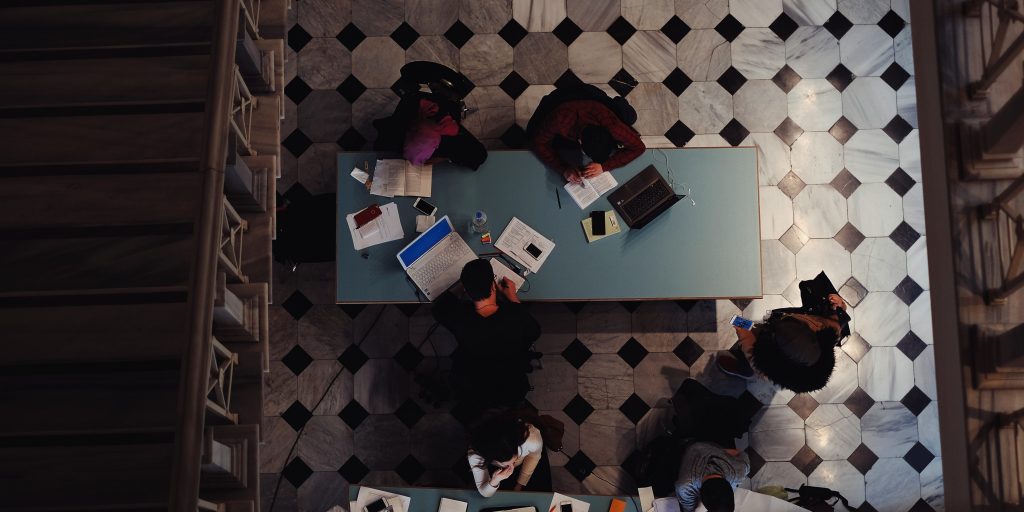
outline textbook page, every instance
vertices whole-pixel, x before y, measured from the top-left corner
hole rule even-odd
[[[538,272],[555,246],[554,242],[546,238],[520,220],[513,216],[509,223],[495,242],[494,246],[534,273]],[[526,247],[531,244],[535,245],[541,252],[540,256],[536,258],[526,251]]]
[[[406,173],[407,161],[398,159],[385,159],[383,160],[377,160],[372,179],[370,193],[373,195],[388,197],[393,197],[397,195],[403,195],[406,187]]]
[[[612,190],[618,183],[610,172],[603,172],[595,177],[582,180],[579,184],[570,182],[565,185],[565,189],[580,208],[585,209],[598,199],[602,195]]]
[[[405,188],[399,195],[422,197],[430,197],[432,185],[432,164],[427,164],[418,166],[408,163],[405,174]]]
[[[490,262],[495,278],[496,283],[500,283],[502,279],[506,277],[514,283],[518,291],[525,282],[525,278],[517,274],[497,258],[490,258]]]

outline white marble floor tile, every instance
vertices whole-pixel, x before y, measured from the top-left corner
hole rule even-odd
[[[786,405],[796,394],[792,391],[775,386],[769,379],[763,377],[759,377],[747,383],[747,390],[753,394],[762,404],[769,405]]]
[[[511,3],[507,0],[461,0],[459,7],[459,20],[476,34],[494,34],[501,30],[512,17]]]
[[[847,222],[846,200],[832,185],[807,185],[793,201],[794,207],[794,223],[812,238],[832,238]]]
[[[297,54],[297,75],[301,78],[314,90],[328,90],[336,88],[345,78],[352,68],[352,54],[335,38],[314,38]]]
[[[906,462],[902,458],[879,459],[865,476],[866,486],[866,499],[876,510],[885,511],[907,511],[920,497],[920,481],[918,473]]]
[[[615,354],[630,336],[631,330],[631,314],[619,304],[614,302],[589,302],[577,315],[577,337],[595,354]]]
[[[664,34],[659,31],[640,31],[635,34],[622,47],[622,56],[623,68],[639,82],[662,82],[676,67],[676,45]]]
[[[840,53],[842,63],[858,77],[867,76],[879,76],[894,62],[894,48],[888,42],[892,38],[876,25],[854,25],[840,42]],[[861,0],[853,0],[857,3]]]
[[[390,88],[400,76],[400,69],[405,61],[405,51],[389,37],[369,37],[360,44],[352,53],[352,73],[358,77],[359,81],[369,88]]]
[[[935,367],[934,350],[933,346],[929,345],[914,359],[915,385],[925,393],[931,399],[936,400],[937,398]]]
[[[899,153],[897,144],[882,130],[860,130],[847,142],[844,148],[846,168],[862,183],[879,183],[885,181],[899,165]]]
[[[843,147],[827,132],[804,132],[792,145],[792,164],[793,170],[806,184],[828,184],[844,168]]]
[[[752,421],[749,436],[750,444],[765,460],[774,461],[789,461],[805,443],[804,422],[792,409],[785,405],[775,405],[764,408]]]
[[[768,316],[770,312],[776,309],[793,307],[795,305],[781,295],[765,295],[760,299],[754,299],[749,303],[740,316],[759,322],[763,320]]]
[[[919,285],[925,290],[929,290],[928,261],[926,246],[926,237],[921,236],[907,252],[908,268],[908,274]],[[930,307],[926,309],[930,310]]]
[[[601,2],[594,2],[590,0],[566,0],[566,8],[568,16],[574,22],[584,31],[604,32],[621,14],[620,0],[609,0]]]
[[[855,24],[874,24],[878,22],[890,8],[890,0],[838,0],[838,10],[852,22]]]
[[[779,294],[794,281],[796,276],[795,261],[795,255],[778,240],[762,240],[761,244],[762,260],[762,289],[765,294]]]
[[[840,63],[840,45],[833,35],[821,26],[801,26],[786,40],[786,63],[803,78],[824,78]]]
[[[777,136],[773,133],[758,132],[760,133],[751,133],[740,145],[753,145],[757,147],[758,168],[759,172],[758,178],[760,186],[777,185],[791,169],[791,149]]]
[[[676,14],[679,17],[692,28],[701,29],[714,28],[729,12],[729,0],[675,0]]]
[[[452,43],[442,36],[423,36],[416,40],[410,48],[406,51],[405,58],[405,63],[416,61],[425,61],[436,62],[454,69],[459,69],[459,50]]]
[[[783,486],[789,488],[797,488],[807,483],[807,479],[805,475],[798,470],[795,466],[788,462],[766,462],[765,464],[751,480],[750,487],[754,490],[767,486]]]
[[[495,34],[483,34],[472,37],[461,50],[460,57],[460,71],[478,86],[485,85],[497,85],[506,78],[513,68],[513,49],[499,36]]]
[[[861,428],[864,444],[880,457],[902,457],[918,440],[917,420],[914,415],[899,402],[888,401],[876,402],[861,419]]]
[[[729,13],[747,27],[768,27],[782,12],[782,0],[729,0]]]
[[[920,474],[921,488],[921,498],[925,500],[936,512],[945,512],[944,487],[944,480],[942,470],[942,458],[938,457],[931,462]]]
[[[671,352],[687,334],[687,313],[673,303],[660,301],[658,302],[644,302],[632,313],[632,334],[649,352]]]
[[[675,13],[675,0],[621,0],[621,16],[639,30],[660,30]]]
[[[670,407],[669,400],[682,384],[685,379],[689,377],[689,371],[686,365],[676,356],[670,352],[648,354],[634,370],[635,393],[649,405],[653,407]]]
[[[865,487],[864,476],[851,464],[844,460],[836,460],[832,461],[826,460],[820,464],[808,478],[808,485],[828,488],[836,491],[843,495],[853,507],[858,507],[863,503],[865,496]]]
[[[595,410],[580,427],[580,449],[598,465],[618,466],[636,449],[635,427],[632,422],[616,409],[600,410]]]
[[[896,96],[898,114],[914,128],[918,128],[916,88],[916,83],[914,77],[910,77],[899,89]]]
[[[622,67],[622,47],[611,36],[604,32],[585,32],[568,47],[568,64],[573,73],[586,83],[607,83]]]
[[[850,254],[837,242],[830,238],[825,239],[811,239],[797,254],[797,265],[798,279],[803,280],[813,279],[819,272],[824,271],[833,283],[843,283],[851,277],[851,265]]]
[[[352,104],[352,126],[366,138],[371,139],[376,136],[376,130],[372,125],[373,120],[387,115],[393,111],[398,102],[398,96],[388,88],[368,89]]]
[[[876,401],[899,401],[913,386],[913,366],[911,361],[895,347],[873,347],[864,356],[858,364],[859,385]]]
[[[405,0],[352,0],[352,22],[363,32],[368,36],[389,36],[405,19]]]
[[[530,33],[514,48],[513,69],[530,84],[552,84],[563,74],[568,67],[567,48],[553,33]]]
[[[715,29],[693,29],[677,44],[677,65],[692,81],[715,81],[731,64],[731,46]]]
[[[733,118],[733,100],[731,95],[716,82],[695,82],[680,95],[678,99],[679,120],[681,121],[697,134],[718,133]],[[629,99],[633,102],[633,93]]]
[[[847,200],[849,211],[849,219],[866,237],[881,237],[888,236],[902,221],[902,199],[886,183],[864,183]]]
[[[514,101],[498,86],[478,86],[472,90],[465,100],[468,107],[475,109],[463,122],[463,126],[477,137],[482,139],[493,138],[499,138],[515,121]]]
[[[909,320],[909,308],[894,294],[890,292],[869,292],[867,296],[859,303],[854,312],[858,317],[857,330],[864,339],[874,347],[885,346],[895,346],[910,329]]]
[[[731,145],[717,133],[713,133],[711,134],[698,134],[689,140],[684,147],[727,147]]]
[[[787,112],[786,94],[770,80],[748,80],[733,97],[735,118],[749,131],[770,133],[786,118]]]
[[[930,302],[930,294],[924,293],[910,305],[910,323],[911,329],[921,340],[930,345],[934,343],[933,336]]]
[[[555,90],[555,85],[530,85],[515,101],[515,120],[518,125],[525,128],[542,98],[546,95]]]
[[[896,92],[879,77],[866,76],[856,78],[842,93],[843,114],[860,130],[883,128],[897,113]]]
[[[908,24],[903,30],[894,37],[895,62],[901,66],[906,72],[912,75],[915,75],[914,67],[913,54],[911,36],[911,28]]]
[[[839,349],[835,350],[836,366],[825,387],[812,393],[811,397],[822,404],[842,404],[858,386],[858,366],[844,351]]]
[[[836,0],[783,0],[783,11],[798,24],[802,26],[821,26],[836,12]]]
[[[290,11],[296,14],[299,25],[314,37],[335,37],[351,20],[351,2],[311,1],[294,6]]]
[[[941,447],[939,435],[940,431],[937,402],[933,401],[924,408],[917,418],[920,441],[932,454],[937,456],[941,455]]]
[[[842,95],[825,79],[804,79],[795,86],[787,95],[789,116],[805,131],[828,131],[835,123],[843,113]]]
[[[891,291],[907,276],[907,260],[906,253],[887,237],[872,237],[864,240],[852,254],[852,262],[853,276],[869,291]]]
[[[531,32],[551,32],[567,16],[566,3],[562,1],[540,0],[512,0],[512,16],[518,23]]]
[[[922,180],[920,157],[919,131],[915,129],[908,134],[899,145],[899,163],[901,168],[905,171],[919,184]]]
[[[458,6],[453,6],[451,0],[406,0],[406,21],[421,35],[443,35],[459,17],[459,11]]]
[[[746,28],[732,43],[731,49],[733,66],[748,79],[771,79],[786,62],[786,44],[768,28]]]
[[[530,402],[541,410],[560,410],[575,397],[577,390],[577,369],[559,355],[549,355],[542,357],[543,371],[535,372],[530,376],[530,384],[532,388],[527,397]]]
[[[842,404],[821,404],[811,414],[806,421],[807,445],[819,456],[825,460],[845,460],[861,443],[861,430],[860,419]]]
[[[910,16],[909,5],[910,0],[891,0],[891,9],[897,14],[905,21],[909,23],[911,22]]]
[[[776,240],[793,224],[793,201],[775,186],[759,186],[761,218],[761,240]]]
[[[922,185],[919,183],[913,186],[903,197],[903,206],[904,220],[919,233],[925,233],[925,214],[924,210]]]
[[[673,93],[660,83],[640,83],[629,95],[628,100],[637,112],[639,118],[633,127],[642,135],[664,135],[672,125],[679,120],[676,116],[677,110],[672,107],[678,107],[678,100]]]
[[[634,391],[633,369],[616,354],[593,354],[579,370],[579,394],[596,409],[616,409],[624,403]]]

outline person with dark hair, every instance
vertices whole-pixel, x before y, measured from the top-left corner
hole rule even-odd
[[[681,512],[694,512],[700,503],[710,512],[732,512],[734,508],[734,490],[750,470],[750,461],[748,455],[735,449],[728,449],[711,442],[695,442],[687,447],[683,454],[676,486],[676,496],[679,501]]]
[[[497,284],[490,261],[478,258],[466,264],[462,270],[460,282],[469,300],[461,300],[451,292],[444,293],[433,304],[433,317],[453,334],[459,344],[453,356],[453,384],[457,395],[470,406],[480,410],[495,406],[515,406],[524,399],[529,387],[526,375],[531,367],[531,359],[539,358],[540,354],[529,349],[541,333],[539,324],[519,301],[515,284],[506,278]]]
[[[605,171],[609,171],[627,164],[643,153],[645,147],[638,133],[629,125],[636,121],[636,113],[622,97],[611,99],[602,91],[591,85],[582,85],[568,89],[558,89],[542,99],[528,125],[527,133],[532,150],[545,165],[559,173],[569,182],[579,182],[584,178],[593,178]]]
[[[739,339],[739,346],[729,351],[719,351],[717,358],[718,367],[725,373],[749,380],[753,378],[756,370],[777,385],[798,393],[810,392],[823,388],[827,383],[835,367],[835,347],[850,334],[849,325],[850,318],[846,311],[846,303],[838,294],[828,277],[822,272],[815,279],[800,282],[802,307],[773,310],[765,322],[756,326],[751,330],[736,328]]]
[[[467,457],[477,490],[485,497],[490,497],[500,488],[515,490],[545,490],[545,483],[530,486],[531,479],[544,457],[544,441],[540,430],[535,426],[519,418],[506,414],[491,418],[471,430],[470,448]],[[551,480],[545,465],[542,470],[546,471],[546,480]],[[510,478],[518,469],[518,474],[514,480]]]

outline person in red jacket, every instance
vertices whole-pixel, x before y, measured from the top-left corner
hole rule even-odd
[[[622,120],[619,113],[608,106],[612,100],[603,101],[599,99],[579,98],[585,94],[573,94],[574,98],[566,94],[556,99],[557,90],[544,100],[560,100],[557,104],[545,109],[542,103],[530,124],[533,129],[528,131],[532,150],[544,164],[562,175],[569,182],[579,182],[583,178],[591,178],[629,163],[646,149],[638,133]]]

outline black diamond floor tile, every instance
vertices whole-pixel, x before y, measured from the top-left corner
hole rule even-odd
[[[527,30],[514,20],[510,20],[498,33],[501,38],[507,42],[510,46],[514,47],[528,34]]]
[[[420,35],[414,28],[404,21],[390,34],[390,38],[406,51],[416,42]]]
[[[621,45],[624,45],[638,30],[624,18],[620,16],[609,26],[606,32]]]
[[[355,429],[369,416],[369,412],[356,400],[352,400],[340,411],[338,415],[351,429]]]
[[[806,187],[806,183],[801,179],[792,171],[782,178],[777,185],[777,186],[782,192],[792,199],[793,199]]]
[[[619,357],[633,368],[635,368],[649,353],[635,338],[631,337],[619,350],[617,353]]]
[[[692,80],[682,71],[676,67],[665,79],[662,83],[672,92],[677,96],[681,94],[692,84]]]
[[[367,89],[353,74],[344,79],[336,89],[349,103],[354,103]]]
[[[721,130],[720,135],[733,146],[739,146],[750,133],[737,119],[733,119]]]
[[[674,43],[678,44],[690,31],[690,27],[682,20],[677,16],[672,16],[660,30],[664,34]]]
[[[510,149],[521,149],[525,147],[527,143],[527,135],[524,129],[514,123],[504,132],[500,138],[503,143]]]
[[[910,512],[935,512],[935,509],[930,505],[923,499],[919,498],[917,502],[907,511]],[[858,511],[862,511],[866,510],[862,507],[858,507]],[[872,512],[871,510],[866,512]]]
[[[787,65],[785,65],[773,76],[772,81],[782,90],[788,94],[802,79],[799,74]]]
[[[427,469],[414,457],[410,454],[396,466],[395,471],[407,484],[414,485]]]
[[[301,130],[296,129],[282,141],[281,145],[284,147],[297,158],[301,156],[312,144],[312,141]]]
[[[313,304],[299,291],[295,291],[280,305],[296,320],[300,319],[312,308]]]
[[[669,139],[676,147],[684,147],[696,134],[688,127],[680,121],[678,121],[665,133],[665,137]]]
[[[852,27],[853,23],[840,12],[836,11],[825,23],[823,26],[827,30],[839,41]]]
[[[751,478],[765,465],[766,461],[752,446],[748,446],[745,452],[747,453],[750,460],[750,469],[748,475]]]
[[[625,97],[638,85],[638,81],[622,68],[620,71],[616,73],[608,83],[620,96]]]
[[[889,35],[892,37],[896,37],[902,30],[907,23],[897,14],[894,11],[890,10],[881,19],[878,23],[878,26]]]
[[[894,230],[888,237],[902,249],[906,251],[920,238],[920,234],[912,227],[904,221],[898,226]]]
[[[862,442],[851,454],[847,459],[847,461],[863,474],[867,473],[878,459],[879,457],[864,444]]]
[[[723,72],[717,80],[718,84],[731,94],[734,94],[746,83],[747,79],[738,70],[731,66],[727,70]]]
[[[295,77],[285,86],[284,93],[296,105],[300,104],[312,91],[308,84],[299,77]]]
[[[689,336],[686,336],[672,352],[683,362],[688,366],[691,366],[703,355],[704,351],[700,345]]]
[[[299,488],[313,473],[312,469],[300,458],[297,456],[286,465],[281,473],[295,488]]]
[[[788,146],[791,146],[805,131],[793,120],[789,117],[786,117],[774,131],[775,135]]]
[[[423,361],[424,357],[420,350],[418,349],[410,343],[406,343],[398,351],[393,358],[399,365],[407,371],[411,372]]]
[[[561,354],[563,358],[567,360],[572,365],[577,369],[581,368],[586,361],[592,356],[592,352],[579,339],[574,339]]]
[[[281,416],[295,431],[299,431],[308,421],[313,416],[311,411],[310,411],[298,401],[296,401],[284,411]]]
[[[411,318],[419,309],[421,305],[418,303],[403,303],[393,305],[400,311],[408,318]]]
[[[638,424],[651,408],[647,403],[636,394],[632,394],[618,409],[631,421],[635,424]]]
[[[789,462],[806,476],[809,476],[820,465],[823,460],[809,446],[805,445],[796,453]]]
[[[338,306],[350,319],[354,319],[369,305],[365,304],[338,304]]]
[[[354,374],[368,361],[369,357],[356,345],[351,345],[338,357],[338,361],[342,364],[345,369]]]
[[[642,303],[642,301],[637,301],[620,301],[619,304],[626,310],[631,314],[635,312],[639,307]]]
[[[753,301],[753,299],[730,299],[730,303],[731,302],[741,311],[746,309]]]
[[[591,474],[597,466],[588,456],[581,451],[579,451],[574,455],[573,455],[565,465],[565,469],[569,471],[575,478],[581,482]]]
[[[298,345],[295,345],[281,360],[284,365],[297,376],[301,374],[309,365],[314,359]]]
[[[798,29],[798,24],[790,17],[786,14],[782,13],[771,23],[769,27],[771,31],[775,33],[781,40],[785,41]]]
[[[556,80],[554,84],[556,88],[570,89],[578,87],[584,84],[582,80],[570,70],[567,70]]]
[[[907,121],[897,114],[882,130],[894,141],[898,144],[914,129]]]
[[[583,32],[571,19],[566,18],[558,24],[552,32],[562,43],[568,46],[574,42]]]
[[[337,34],[336,38],[350,51],[355,50],[361,42],[365,41],[366,35],[355,25],[350,23]]]
[[[360,459],[353,455],[336,471],[350,484],[357,484],[363,480],[370,472],[370,470]]]
[[[287,36],[288,38],[288,44],[295,52],[299,52],[312,40],[312,36],[302,28],[299,24],[295,24],[288,32]]]
[[[516,99],[528,88],[530,84],[516,72],[512,71],[499,85],[502,90],[511,98]]]
[[[593,412],[595,408],[581,396],[578,393],[565,407],[563,410],[571,419],[578,424],[582,424]]]
[[[909,331],[897,344],[896,347],[908,357],[913,362],[928,345],[918,337],[913,331]]]
[[[859,418],[862,418],[873,405],[875,402],[862,388],[857,387],[850,395],[844,403],[845,406],[855,415]]]
[[[473,37],[474,33],[464,24],[460,21],[456,21],[444,34],[444,37],[450,41],[455,47],[460,49]]]
[[[819,404],[815,399],[808,394],[804,393],[800,393],[795,395],[787,404],[789,408],[795,412],[800,417],[805,420],[818,408]]]
[[[828,131],[840,144],[846,144],[849,140],[858,130],[845,116],[841,116]]]
[[[425,414],[425,411],[412,399],[407,400],[396,410],[395,415],[405,425],[410,428],[414,427]]]
[[[295,183],[285,192],[284,197],[290,202],[294,203],[308,200],[312,198],[312,194],[300,183]]]
[[[931,399],[921,390],[915,385],[900,401],[910,412],[917,416],[931,403]]]
[[[881,75],[881,77],[895,92],[909,79],[910,75],[904,68],[897,63],[893,62]]]
[[[853,253],[859,245],[863,242],[866,237],[852,224],[847,222],[833,238],[849,252]]]
[[[903,457],[906,462],[918,472],[922,472],[935,457],[928,449],[919,442],[917,442]]]
[[[355,128],[349,128],[337,141],[338,145],[347,151],[357,151],[363,149],[367,141]]]
[[[897,168],[885,181],[895,192],[901,196],[904,196],[916,183],[914,179],[901,168]]]
[[[852,72],[842,64],[839,64],[825,77],[838,91],[843,92],[855,78]]]
[[[727,14],[714,29],[725,39],[730,42],[736,39],[745,28],[745,26],[730,14]]]
[[[846,198],[848,198],[860,187],[861,183],[854,175],[844,168],[833,179],[830,183],[833,188]]]

